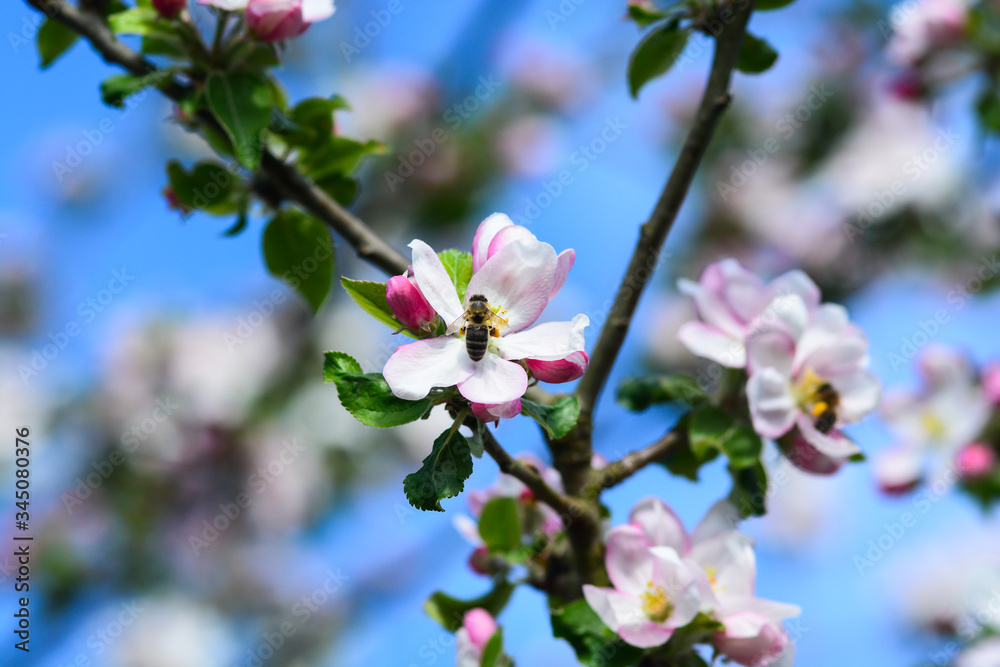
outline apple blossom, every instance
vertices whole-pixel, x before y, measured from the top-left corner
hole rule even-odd
[[[558,513],[547,504],[536,502],[533,493],[518,479],[510,475],[501,473],[492,487],[485,490],[473,490],[468,492],[468,507],[474,517],[480,517],[484,506],[491,500],[500,497],[509,497],[517,499],[529,512],[526,516],[525,526],[526,532],[532,532],[536,529],[551,537],[563,529],[563,522]],[[546,465],[534,454],[527,453],[519,455],[518,459],[537,472],[550,488],[560,493],[564,491],[561,475],[557,470]],[[481,544],[477,526],[466,517],[460,517],[455,520],[456,529],[475,546]]]
[[[893,8],[893,16],[898,18],[895,28],[887,48],[887,55],[892,62],[899,65],[917,65],[934,49],[948,46],[959,40],[963,34],[968,20],[969,9],[967,0],[922,0],[916,3],[904,3]]]
[[[691,566],[682,560],[676,549],[668,546],[652,547],[640,527],[630,525],[613,528],[608,536],[605,563],[613,588],[602,588],[587,584],[583,586],[584,597],[603,622],[629,644],[643,649],[664,644],[677,629],[690,623],[698,613],[701,605],[698,574]]]
[[[856,421],[875,409],[878,404],[881,388],[878,379],[868,371],[867,339],[859,329],[850,323],[845,308],[835,304],[824,304],[813,309],[798,295],[779,296],[780,302],[768,307],[776,316],[758,326],[748,341],[748,379],[746,392],[754,428],[763,437],[777,439],[796,428],[806,442],[826,457],[842,462],[861,451],[839,431],[842,425]]]
[[[694,299],[699,321],[683,324],[678,331],[678,338],[692,353],[731,368],[743,368],[746,364],[746,338],[750,325],[760,317],[764,309],[780,295],[798,295],[810,308],[819,304],[819,289],[802,271],[791,271],[777,278],[767,285],[733,258],[729,258],[709,265],[703,272],[698,283],[682,278],[678,283],[680,290]]]
[[[301,34],[313,23],[330,17],[335,9],[333,0],[200,0],[201,4],[209,5],[222,10],[233,11],[241,10],[245,12],[247,23],[257,36],[264,41],[281,41]]]
[[[564,282],[575,255],[570,249],[558,255],[549,244],[538,241],[528,230],[512,223],[503,214],[494,214],[481,223],[474,239],[472,258],[474,272],[466,290],[466,305],[461,303],[455,286],[437,254],[423,240],[412,241],[414,278],[419,291],[447,324],[460,320],[472,295],[483,295],[497,316],[506,321],[506,325],[493,330],[487,351],[480,360],[473,360],[467,351],[464,331],[422,339],[398,348],[385,365],[384,376],[394,395],[406,400],[418,400],[426,397],[432,388],[457,385],[459,393],[473,404],[481,404],[477,413],[492,420],[501,415],[516,415],[519,407],[515,402],[524,394],[528,384],[527,371],[516,361],[525,360],[552,362],[568,359],[570,364],[583,365],[586,358],[579,355],[584,345],[583,330],[590,322],[585,315],[577,315],[571,322],[545,323],[529,329]]]
[[[497,625],[494,619],[486,610],[477,607],[466,612],[463,618],[462,627],[456,631],[456,667],[480,667],[485,647],[489,641],[497,631]]]
[[[881,409],[882,416],[897,436],[898,444],[883,453],[876,462],[875,471],[880,487],[889,492],[912,489],[920,480],[926,460],[932,453],[939,453],[943,466],[952,463],[958,455],[959,449],[973,441],[979,436],[990,415],[990,404],[979,383],[974,365],[962,351],[940,344],[934,344],[925,349],[919,360],[919,370],[925,387],[918,393],[896,393],[886,398]]]
[[[791,642],[781,625],[782,620],[799,614],[799,607],[755,597],[756,563],[751,539],[736,530],[739,515],[735,507],[726,500],[715,503],[689,536],[677,515],[661,501],[655,498],[646,498],[635,506],[630,515],[630,526],[638,529],[647,547],[652,549],[669,548],[681,554],[685,562],[699,573],[701,609],[710,614],[725,627],[713,637],[716,648],[740,664],[756,667],[771,664],[791,648]]]

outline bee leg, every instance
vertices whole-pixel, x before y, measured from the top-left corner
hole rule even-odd
[[[463,327],[459,329],[459,333],[462,335],[465,335],[466,333],[466,329],[467,328]]]

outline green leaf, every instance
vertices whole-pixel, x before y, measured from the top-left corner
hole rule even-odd
[[[565,397],[550,406],[524,398],[521,398],[522,412],[531,417],[544,428],[549,438],[558,439],[567,434],[575,425],[579,416],[579,405],[575,397]]]
[[[747,468],[739,469],[729,466],[729,471],[732,478],[733,485],[728,498],[739,511],[742,519],[751,516],[763,516],[766,512],[766,507],[768,484],[767,471],[759,460],[755,465]]]
[[[461,628],[465,613],[474,608],[482,608],[495,617],[503,610],[516,586],[502,578],[498,578],[489,592],[475,599],[466,601],[460,600],[440,592],[435,592],[425,602],[423,607],[426,613],[450,632],[454,632]]]
[[[627,409],[637,412],[644,411],[654,404],[681,401],[693,406],[701,405],[708,400],[708,396],[692,377],[679,375],[656,376],[637,378],[626,378],[619,386],[616,397],[618,402]]]
[[[470,253],[450,249],[437,253],[456,288],[461,303],[465,303],[465,294],[473,272],[472,263],[472,257]]]
[[[651,80],[666,73],[674,64],[685,48],[689,35],[689,30],[680,28],[678,20],[673,20],[651,31],[639,44],[631,56],[628,68],[628,80],[630,92],[633,98],[637,98],[642,87]]]
[[[550,609],[550,618],[554,637],[565,639],[573,648],[580,662],[590,667],[631,667],[639,663],[646,651],[629,645],[604,624],[598,616],[584,599],[578,599],[562,606],[555,606]]]
[[[79,36],[77,32],[52,18],[47,18],[38,30],[36,38],[37,46],[41,60],[41,67],[44,69],[50,66],[74,44]]]
[[[755,6],[756,11],[767,11],[782,8],[793,3],[796,0],[758,0]]]
[[[385,147],[382,143],[375,141],[360,142],[346,137],[336,136],[328,136],[325,140],[304,151],[300,158],[300,164],[309,176],[315,180],[321,180],[332,175],[347,175],[354,171],[363,157],[370,154],[380,154],[385,152]]]
[[[289,284],[300,294],[316,313],[329,292],[334,272],[334,259],[332,242],[329,232],[324,224],[315,218],[293,209],[281,209],[269,223],[263,233],[263,253],[269,271]]]
[[[471,453],[466,438],[456,430],[449,429],[435,440],[432,451],[423,461],[423,465],[417,472],[407,475],[404,479],[404,492],[411,505],[417,509],[428,511],[444,511],[439,500],[456,496],[464,490],[464,482],[472,473],[473,465]]]
[[[387,301],[386,294],[386,283],[370,281],[355,281],[342,276],[341,284],[354,301],[367,313],[394,330],[405,329],[403,324],[397,319]]]
[[[517,499],[510,497],[499,497],[491,500],[484,505],[479,521],[479,534],[490,551],[498,553],[507,553],[521,547],[522,528]]]
[[[235,150],[235,154],[241,163],[249,169],[256,170],[259,164],[263,148],[262,132],[267,126],[274,102],[272,88],[266,79],[250,73],[210,74],[206,86],[206,100],[210,109],[226,130]]]
[[[678,667],[700,667],[707,664],[693,651],[696,644],[710,644],[715,633],[724,630],[723,624],[704,613],[699,614],[686,625],[678,629],[659,653],[674,659],[669,663]]]
[[[110,14],[107,18],[110,29],[116,34],[131,34],[143,36],[157,35],[166,36],[175,34],[175,29],[167,22],[161,21],[158,13],[153,7],[134,7],[121,12]]]
[[[349,108],[347,102],[341,97],[336,95],[330,98],[309,98],[298,103],[289,114],[290,125],[282,133],[290,143],[301,146],[313,146],[325,140],[333,134],[335,111]]]
[[[778,57],[777,51],[766,41],[749,33],[745,33],[737,63],[737,69],[745,73],[752,74],[762,73],[772,67]]]
[[[468,441],[472,455],[477,459],[481,458],[484,452],[484,444],[481,432],[481,429],[485,427],[481,422],[477,422],[476,427],[473,431],[472,435],[468,439]]]
[[[340,173],[334,173],[323,177],[314,181],[316,185],[326,192],[329,196],[342,205],[347,206],[353,202],[359,193],[360,186],[357,180]]]
[[[986,90],[978,98],[976,107],[980,121],[984,128],[996,132],[1000,132],[1000,96],[996,91]]]
[[[139,92],[152,85],[157,81],[151,76],[137,76],[129,74],[113,75],[102,82],[100,86],[101,97],[106,105],[123,109],[126,98]]]
[[[246,193],[245,184],[239,176],[231,172],[221,163],[207,160],[196,163],[189,172],[177,161],[172,159],[167,165],[167,172],[171,188],[179,201],[188,208],[204,210],[217,215],[224,215],[240,211],[242,198]]]
[[[697,459],[705,460],[713,449],[725,453],[729,459],[732,466],[737,469],[749,468],[759,463],[762,446],[762,439],[749,425],[738,422],[722,409],[712,406],[705,406],[696,410],[691,416],[689,434],[691,449]]]
[[[502,628],[498,626],[496,631],[484,646],[481,660],[480,667],[501,667],[511,664],[502,653],[503,642],[502,635]]]
[[[360,364],[347,354],[339,352],[325,352],[324,377],[326,382],[332,382],[336,385],[342,405],[361,422],[369,426],[380,428],[396,426],[414,421],[423,417],[432,406],[433,402],[430,397],[415,401],[404,400],[393,395],[383,376],[378,373],[363,374]]]
[[[141,52],[146,55],[164,55],[176,59],[185,59],[187,54],[182,41],[159,35],[148,35],[142,38],[141,47]]]

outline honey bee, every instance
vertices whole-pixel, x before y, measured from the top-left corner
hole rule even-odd
[[[814,402],[811,408],[811,413],[814,418],[814,425],[817,430],[824,435],[829,433],[833,428],[836,422],[837,418],[836,410],[839,404],[839,397],[836,391],[829,382],[824,382],[818,387],[814,396]]]
[[[450,335],[457,332],[465,335],[467,353],[472,360],[479,361],[484,357],[488,347],[490,337],[499,337],[501,329],[508,325],[508,321],[498,315],[490,305],[486,297],[480,294],[469,297],[467,310],[447,328],[446,334]]]

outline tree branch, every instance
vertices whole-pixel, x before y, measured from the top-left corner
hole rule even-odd
[[[670,431],[658,440],[642,449],[633,452],[599,470],[595,470],[592,484],[598,489],[607,489],[619,484],[646,466],[667,454],[674,447],[681,441],[681,435],[676,431]]]
[[[501,471],[518,479],[534,494],[535,498],[556,510],[561,516],[567,525],[577,521],[594,524],[594,519],[584,505],[575,499],[563,495],[553,489],[544,481],[540,475],[521,461],[511,456],[500,444],[489,430],[485,428],[481,431],[485,452],[496,461]]]
[[[391,275],[404,273],[409,263],[403,255],[383,240],[367,225],[340,205],[322,190],[299,173],[294,166],[283,162],[265,149],[259,174],[269,181],[284,197],[296,202],[339,234],[355,249],[362,258]],[[106,62],[120,66],[137,76],[155,76],[161,72],[150,62],[118,40],[102,17],[80,9],[62,0],[26,0],[27,3],[77,32],[89,41]],[[191,92],[191,87],[164,75],[164,80],[156,85],[166,96],[175,101],[180,101]],[[215,130],[219,130],[219,124],[210,114],[204,113],[198,115],[198,121]]]
[[[611,310],[605,322],[585,373],[576,391],[581,409],[581,417],[587,424],[622,346],[640,297],[659,262],[661,249],[671,229],[722,114],[730,101],[729,86],[732,72],[735,68],[746,27],[755,4],[752,0],[741,7],[734,2],[730,19],[716,38],[716,46],[710,74],[697,114],[666,185],[648,221],[641,227],[639,239]]]

